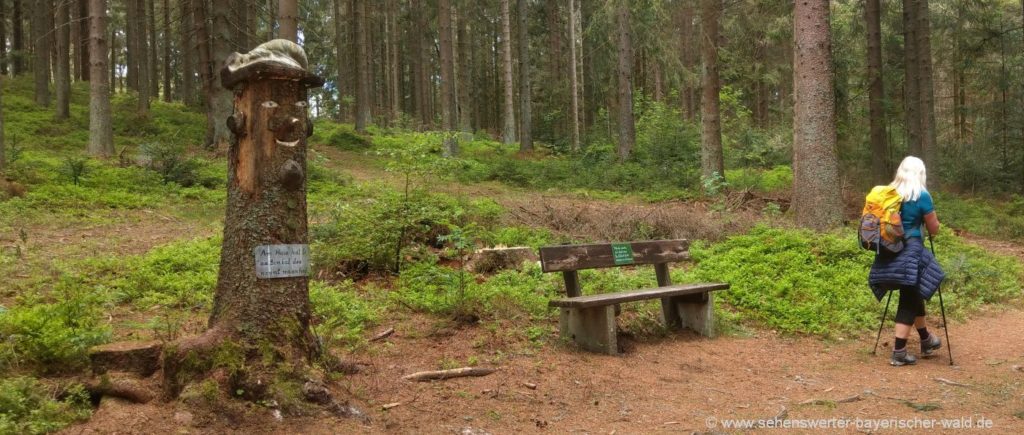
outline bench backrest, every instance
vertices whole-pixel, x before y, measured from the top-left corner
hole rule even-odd
[[[641,241],[637,242],[550,246],[540,248],[541,263],[543,272],[573,271],[587,269],[649,264],[661,264],[689,260],[688,246],[690,241],[683,239],[671,240]]]

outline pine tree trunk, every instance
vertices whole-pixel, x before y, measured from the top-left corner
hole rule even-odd
[[[52,13],[52,0],[36,0],[32,7],[32,21],[31,30],[34,52],[34,65],[33,72],[35,81],[35,101],[38,106],[49,107],[51,97],[49,88],[50,76],[50,48],[53,44],[52,27],[47,25],[47,17]]]
[[[338,94],[338,111],[336,120],[342,123],[345,119],[345,114],[347,109],[345,100],[347,85],[351,80],[351,77],[347,77],[346,71],[346,67],[349,63],[345,41],[347,40],[343,23],[346,21],[343,18],[341,4],[344,0],[333,0],[332,5],[333,9],[335,38],[334,39],[337,71],[336,90]]]
[[[196,68],[195,64],[196,52],[192,44],[195,29],[191,0],[178,0],[179,24],[179,57],[181,61],[180,73],[181,75],[181,89],[178,95],[186,106],[194,107],[197,105],[196,98],[195,80]]]
[[[819,230],[835,227],[842,222],[842,194],[840,187],[836,149],[835,98],[833,83],[833,70],[829,24],[829,0],[809,0],[796,2],[794,13],[795,62],[794,69],[794,98],[793,193],[792,206],[795,211],[797,225]]]
[[[204,0],[191,0],[193,9],[193,23],[195,27],[195,49],[198,54],[198,63],[197,67],[201,88],[203,105],[207,120],[206,131],[204,142],[204,147],[208,149],[214,149],[216,145],[215,125],[218,121],[214,118],[213,101],[213,79],[212,64],[206,10]]]
[[[136,0],[125,0],[124,28],[125,80],[127,88],[138,91],[138,79],[139,73],[138,54],[139,50],[138,43],[139,37],[136,25],[137,21],[137,4]],[[117,33],[116,25],[112,18],[110,27],[112,32]],[[116,69],[118,63],[114,58],[112,58],[111,67]]]
[[[89,42],[89,23],[88,0],[76,0],[76,6],[78,13],[76,17],[77,19],[75,26],[77,26],[79,31],[79,37],[74,41],[77,61],[81,70],[76,72],[76,77],[82,81],[89,81],[91,72],[89,65],[90,61]]]
[[[511,21],[509,4],[510,0],[501,0],[501,12],[502,34],[501,48],[502,62],[504,96],[503,105],[503,118],[502,143],[509,144],[516,142],[516,124],[514,108],[514,95],[511,32]]]
[[[6,19],[7,21],[6,3],[0,0],[0,75],[6,75],[8,71],[7,42],[7,34]]]
[[[453,11],[449,0],[439,0],[438,18],[439,28],[441,79],[442,128],[446,133],[443,155],[450,157],[458,154],[458,143],[453,133],[456,129],[457,115],[455,85],[454,44],[453,37],[452,15]]]
[[[625,162],[630,156],[635,144],[635,123],[633,109],[633,83],[632,79],[633,57],[632,39],[630,25],[631,17],[629,0],[616,0],[616,13],[618,53],[617,75],[619,124],[618,129],[618,157],[620,162]]]
[[[109,35],[109,62],[107,62],[109,66],[109,88],[111,93],[116,92],[117,82],[117,65],[119,64],[117,55],[119,51],[117,43],[116,31],[115,26],[110,26]],[[121,88],[122,92],[126,92],[126,78],[121,79]]]
[[[4,137],[4,125],[3,104],[2,100],[3,90],[3,74],[0,74],[0,172],[4,171],[6,164],[6,149]],[[6,64],[6,59],[4,59],[4,64]]]
[[[531,71],[529,49],[529,36],[528,5],[526,0],[517,0],[518,8],[519,29],[518,33],[520,84],[520,153],[528,153],[533,151],[532,130],[532,113],[531,80],[530,75]],[[558,54],[553,54],[553,58]]]
[[[920,80],[917,42],[916,29],[917,24],[915,0],[903,0],[904,54],[905,77],[904,82],[904,101],[906,137],[908,153],[915,156],[921,156],[923,151],[921,136],[920,85]]]
[[[88,9],[89,18],[90,92],[89,114],[90,120],[89,143],[88,149],[90,155],[97,157],[108,157],[114,154],[110,99],[110,88],[107,78],[107,49],[106,45],[107,29],[107,0],[89,0]]]
[[[321,352],[310,329],[311,311],[308,288],[307,139],[311,131],[306,107],[309,88],[321,86],[324,81],[300,69],[258,62],[243,66],[227,74],[218,73],[225,80],[220,86],[237,90],[231,124],[235,134],[228,152],[228,193],[219,272],[208,330],[200,336],[183,339],[164,347],[164,390],[167,397],[176,397],[187,383],[210,377],[218,351],[228,346],[242,362],[226,385],[232,394],[249,400],[266,402],[284,400],[275,384],[304,383],[304,377],[289,377],[281,367],[300,369],[309,365]],[[291,50],[285,46],[281,53],[287,55]]]
[[[577,48],[576,23],[577,17],[575,5],[575,0],[568,0],[569,4],[568,6],[570,15],[569,23],[570,61],[570,93],[571,91],[570,106],[571,150],[576,151],[580,150],[579,93],[577,78]]]
[[[12,13],[12,45],[11,76],[17,76],[24,73],[24,60],[25,53],[24,38],[22,4],[22,0],[13,0]]]
[[[279,11],[278,15],[279,27],[279,38],[297,42],[298,28],[298,5],[297,0],[279,0]],[[361,0],[359,3],[362,4]]]
[[[698,45],[693,43],[695,42],[693,21],[695,13],[693,3],[694,0],[684,0],[681,10],[680,15],[679,33],[681,42],[680,46],[682,52],[680,56],[684,71],[689,73],[694,71],[694,52]],[[696,120],[697,97],[695,98],[696,91],[693,80],[684,75],[681,96],[684,116],[686,120]]]
[[[866,0],[865,7],[865,19],[867,30],[867,59],[869,94],[870,147],[872,155],[871,159],[873,179],[874,184],[884,184],[891,179],[891,164],[889,160],[884,104],[885,98],[883,80],[881,37],[881,28],[880,19],[881,15],[880,0]]]
[[[67,5],[69,12],[69,20],[67,24],[68,28],[69,36],[68,44],[70,65],[69,74],[73,81],[80,80],[83,66],[80,62],[80,42],[82,38],[79,24],[81,20],[80,12],[78,8],[79,0],[63,0],[68,3]]]
[[[56,96],[56,108],[55,115],[57,119],[67,119],[70,115],[70,83],[71,79],[70,64],[70,11],[68,2],[64,0],[58,0],[56,11],[57,23],[56,32],[56,46],[57,50],[55,78]]]
[[[459,130],[466,132],[472,132],[472,120],[471,99],[470,95],[473,84],[471,75],[472,59],[473,52],[470,39],[472,34],[469,28],[469,22],[468,13],[461,11],[458,20],[458,56],[459,76],[458,97]]]
[[[356,1],[353,16],[355,25],[356,45],[357,52],[354,61],[356,68],[356,112],[355,127],[357,132],[365,133],[368,125],[372,122],[371,109],[370,69],[371,63],[368,44],[368,33],[365,1]]]
[[[212,20],[212,48],[211,71],[216,72],[232,52],[232,43],[234,39],[235,27],[230,23],[231,5],[228,1],[215,1],[211,10]],[[232,94],[230,90],[224,88],[215,74],[210,87],[211,113],[208,117],[212,123],[214,138],[213,149],[224,149],[230,144],[231,134],[224,121],[232,114]]]
[[[140,116],[148,116],[150,107],[150,100],[152,93],[150,76],[149,50],[148,43],[150,30],[147,27],[145,0],[129,0],[134,2],[134,24],[137,34],[133,45],[136,50],[135,58],[137,62],[136,69],[138,73],[137,81],[138,91],[138,102],[137,109]]]
[[[162,42],[163,58],[163,98],[165,102],[169,102],[173,101],[172,86],[172,81],[173,73],[171,69],[172,65],[171,54],[171,45],[172,39],[170,9],[170,4],[169,0],[163,0],[162,5],[162,12],[163,38]],[[184,52],[180,55],[184,56]]]
[[[150,79],[149,86],[149,96],[158,100],[160,94],[159,59],[159,50],[158,33],[156,24],[155,5],[156,0],[142,0],[145,5],[146,29],[147,39],[149,51],[147,56],[149,70],[148,77]]]
[[[918,83],[919,88],[920,110],[921,156],[927,167],[932,169],[929,173],[928,180],[932,186],[938,186],[942,173],[939,169],[939,150],[937,140],[937,134],[935,113],[932,58],[930,36],[930,14],[928,0],[915,0],[916,12],[915,36],[916,40],[917,58],[919,64],[918,71],[920,79]]]
[[[701,0],[701,48],[702,66],[701,137],[701,168],[702,177],[709,179],[716,176],[724,178],[724,161],[721,138],[721,126],[719,106],[719,97],[720,87],[718,65],[719,20],[721,8],[721,0]]]

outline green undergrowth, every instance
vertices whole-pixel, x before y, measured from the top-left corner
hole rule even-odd
[[[786,333],[803,333],[831,337],[867,332],[877,321],[881,305],[874,298],[867,285],[867,275],[874,254],[857,246],[852,232],[828,233],[771,228],[761,226],[744,235],[735,236],[715,245],[696,244],[690,249],[698,265],[690,271],[678,274],[681,282],[728,282],[732,288],[718,293],[718,298],[740,313],[740,320],[749,320]],[[1020,299],[1021,266],[1014,259],[998,256],[967,244],[955,236],[943,235],[936,239],[937,255],[948,277],[943,287],[947,314],[962,319],[983,305]],[[928,306],[936,312],[934,299]]]
[[[935,197],[936,210],[940,220],[943,224],[987,238],[1010,240],[1024,240],[1024,198],[1015,195],[1008,200],[998,200],[987,198],[969,198],[950,194],[936,193]]]
[[[89,395],[81,386],[69,388],[60,398],[55,397],[52,389],[31,378],[25,377],[17,377],[6,379],[0,379],[0,434],[42,434],[55,432],[72,423],[88,419],[92,412]]]

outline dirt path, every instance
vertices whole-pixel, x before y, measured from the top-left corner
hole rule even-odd
[[[254,408],[253,415],[234,425],[224,419],[195,419],[192,425],[181,425],[174,414],[188,409],[180,404],[133,405],[106,403],[88,423],[68,429],[67,433],[396,433],[501,433],[540,432],[558,433],[747,432],[723,428],[727,419],[851,419],[851,428],[837,432],[855,432],[856,419],[901,419],[913,421],[953,419],[991,420],[992,433],[1021,433],[1024,429],[1024,350],[1018,333],[1024,329],[1024,311],[1011,310],[986,314],[969,323],[951,325],[955,365],[950,367],[945,347],[937,358],[921,361],[916,367],[889,367],[886,347],[871,356],[872,336],[831,344],[812,338],[782,338],[763,332],[751,338],[728,337],[709,339],[686,333],[653,342],[635,343],[631,352],[618,357],[577,352],[558,345],[548,345],[535,353],[491,354],[480,360],[484,366],[489,358],[501,371],[491,376],[422,384],[401,381],[402,374],[437,368],[441,361],[464,361],[482,354],[473,345],[492,332],[473,327],[448,331],[444,334],[426,334],[426,319],[411,319],[400,324],[390,342],[376,344],[354,357],[368,369],[336,384],[336,395],[353,397],[352,403],[370,414],[370,423],[326,416],[275,421],[266,409]],[[885,433],[903,433],[908,430],[874,430]],[[382,404],[401,403],[385,412]],[[915,410],[914,404],[934,410]]]

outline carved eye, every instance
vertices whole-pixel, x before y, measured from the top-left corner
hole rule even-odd
[[[295,103],[295,106],[299,108],[304,108],[308,107],[308,103],[304,101],[300,101]]]
[[[273,109],[278,107],[277,103],[273,101],[264,101],[261,106],[265,108]]]

